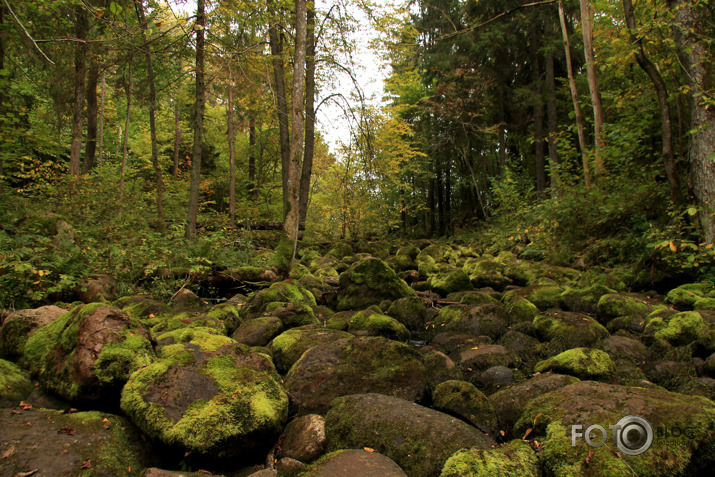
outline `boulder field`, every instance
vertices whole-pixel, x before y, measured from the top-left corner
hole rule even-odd
[[[57,303],[32,310],[4,311],[0,333],[0,476],[169,476],[283,477],[656,476],[710,475],[715,456],[715,287],[707,282],[681,284],[659,293],[632,286],[635,281],[627,272],[578,270],[522,259],[506,251],[493,256],[474,245],[403,241],[303,245],[290,277],[280,281],[272,271],[249,266],[223,273],[255,288],[254,293],[207,300],[184,288],[170,304],[145,296],[127,296],[108,301]]]

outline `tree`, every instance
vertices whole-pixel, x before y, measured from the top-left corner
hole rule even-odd
[[[704,240],[710,245],[715,242],[715,220],[713,216],[715,205],[715,98],[713,92],[713,72],[715,68],[715,57],[710,44],[713,36],[712,15],[711,5],[706,2],[690,0],[668,0],[668,5],[674,15],[673,27],[677,49],[689,89],[688,94],[690,105],[690,133],[689,152],[690,174],[693,191],[700,209],[699,215],[702,227]]]
[[[89,24],[86,10],[84,6],[80,4],[74,7],[75,25],[75,35],[78,40],[75,49],[74,96],[73,107],[72,138],[69,173],[78,177],[80,173],[80,157],[82,141],[84,111],[85,93],[86,60],[87,46],[86,40],[89,29]]]
[[[602,132],[602,127],[605,121],[605,114],[601,99],[593,45],[593,18],[594,12],[589,0],[580,0],[583,39],[585,56],[586,59],[587,77],[594,115],[594,140],[595,144],[594,159],[594,174],[597,178],[605,173],[605,164],[603,154],[605,148]]]
[[[206,98],[205,83],[205,10],[204,0],[197,0],[196,20],[195,24],[196,36],[195,105],[195,111],[193,123],[194,139],[192,154],[192,162],[188,214],[185,235],[186,240],[194,240],[196,236],[196,230],[198,211],[199,187],[201,171],[203,136],[203,128]]]

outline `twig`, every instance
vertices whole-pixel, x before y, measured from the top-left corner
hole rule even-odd
[[[53,65],[56,64],[43,52],[24,26],[14,12],[10,6],[7,0],[3,0],[8,10],[15,21],[21,28],[24,32],[28,39],[32,42],[35,47],[45,59]]]

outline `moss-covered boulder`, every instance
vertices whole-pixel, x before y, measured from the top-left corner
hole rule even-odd
[[[700,313],[696,311],[676,313],[666,318],[656,317],[649,320],[644,330],[644,334],[648,335],[652,334],[655,338],[665,340],[671,344],[677,346],[685,345],[697,340],[701,332],[706,326]]]
[[[236,343],[236,340],[217,333],[213,328],[182,328],[173,331],[162,333],[157,337],[156,352],[159,358],[167,358],[183,352],[187,349],[191,349],[197,351],[215,351],[225,345]]]
[[[427,309],[422,299],[417,297],[408,297],[399,299],[394,301],[387,310],[386,314],[394,318],[407,327],[407,330],[423,332],[425,327],[427,316]]]
[[[365,309],[372,305],[376,305],[385,300],[395,300],[416,295],[415,291],[408,286],[406,282],[398,277],[394,271],[383,260],[373,257],[368,257],[356,263],[340,275],[336,306],[337,310],[348,310]]]
[[[634,294],[617,293],[603,295],[599,300],[597,306],[597,313],[598,319],[601,323],[606,324],[615,318],[630,315],[636,315],[645,316],[650,312],[651,308],[649,304],[641,296]]]
[[[616,291],[601,284],[596,283],[583,287],[579,286],[569,287],[561,294],[561,300],[564,308],[573,312],[589,313],[590,314],[596,313],[599,300],[604,295],[617,293]]]
[[[515,295],[526,299],[533,304],[540,310],[544,311],[554,308],[560,308],[561,300],[561,296],[564,291],[563,287],[553,284],[547,285],[535,285],[512,290],[504,294],[504,301],[510,301],[510,295]]]
[[[286,375],[284,382],[298,413],[303,414],[313,413],[322,414],[326,411],[331,400],[340,396],[369,392],[377,392],[413,401],[419,400],[425,394],[426,384],[426,372],[419,353],[405,344],[379,337],[356,337],[321,344],[305,352]]]
[[[293,280],[284,281],[273,283],[269,288],[261,290],[251,295],[244,309],[244,316],[256,316],[266,311],[266,307],[271,303],[286,303],[316,305],[315,296],[299,283]]]
[[[507,348],[516,354],[522,363],[523,369],[531,370],[536,363],[540,358],[542,345],[537,338],[522,332],[513,330],[510,330],[502,336],[497,343]]]
[[[333,401],[326,417],[326,433],[329,451],[344,449],[368,447],[393,459],[410,477],[431,477],[439,473],[447,459],[455,452],[463,448],[491,448],[493,441],[475,428],[448,415],[404,400],[380,394],[358,394],[339,398]]]
[[[707,475],[714,464],[715,404],[708,399],[678,394],[660,390],[621,386],[589,381],[581,381],[540,396],[530,402],[516,426],[517,432],[522,434],[531,429],[530,437],[537,439],[541,445],[539,457],[545,473],[556,477],[618,475],[658,476],[663,475],[676,476]],[[608,426],[615,425],[624,417],[633,415],[645,418],[653,428],[655,436],[651,448],[640,455],[631,456],[622,452],[613,444],[611,431]],[[573,447],[571,428],[575,424],[581,424],[583,431],[591,425],[598,424],[608,430],[608,445],[596,448],[590,447],[581,437]],[[601,441],[600,433],[596,430],[594,440]],[[635,450],[641,446],[632,446]]]
[[[715,297],[715,289],[712,283],[706,282],[702,282],[698,283],[691,283],[682,285],[669,291],[666,298],[666,302],[671,304],[680,310],[692,310],[696,302],[704,298],[711,298]]]
[[[608,330],[596,320],[584,314],[569,312],[556,312],[537,315],[533,322],[537,335],[544,341],[551,341],[554,346],[562,351],[568,349],[586,346],[595,346],[597,342],[609,336]]]
[[[270,315],[279,318],[283,325],[284,329],[289,329],[294,327],[310,325],[321,325],[322,323],[316,316],[312,306],[305,304],[296,304],[290,303],[286,304],[272,303],[266,307],[266,313],[270,313]]]
[[[527,442],[520,440],[516,440],[492,449],[464,449],[457,452],[448,459],[439,477],[490,477],[494,476],[507,477],[541,477],[541,472],[537,455]]]
[[[492,394],[489,398],[493,406],[499,422],[499,430],[504,431],[507,436],[511,435],[514,425],[522,414],[529,402],[533,399],[543,394],[568,385],[578,381],[578,379],[572,376],[548,373],[550,374],[537,374],[522,382],[515,385]],[[522,436],[511,436],[517,438]]]
[[[4,320],[0,329],[0,358],[12,359],[15,360],[19,358],[23,355],[25,346],[28,338],[36,330],[51,323],[62,315],[68,310],[55,306],[44,306],[36,309],[19,310],[9,314]]]
[[[433,258],[436,262],[445,262],[451,265],[455,265],[459,256],[458,252],[454,250],[451,246],[445,243],[438,243],[433,243],[422,249],[416,258],[417,261],[429,257]]]
[[[342,339],[352,338],[351,334],[343,331],[330,329],[309,325],[310,326],[294,328],[285,331],[273,339],[270,348],[273,354],[274,363],[279,373],[286,374],[296,361],[307,351],[323,343],[327,343]]]
[[[30,379],[29,373],[23,370],[13,362],[0,359],[0,408],[11,408],[16,406],[30,395],[34,388]]]
[[[108,476],[127,477],[139,475],[150,460],[148,450],[140,437],[140,433],[127,419],[115,415],[96,412],[67,413],[60,411],[34,409],[17,414],[6,412],[0,413],[0,448],[3,454],[0,464],[0,476],[38,475],[60,477],[93,477]]]
[[[153,299],[141,296],[129,296],[127,297],[122,297],[114,302],[115,306],[121,309],[135,319],[143,320],[166,313],[170,311],[169,307],[163,303]]]
[[[160,360],[134,373],[122,391],[121,408],[146,434],[170,446],[219,459],[262,450],[271,446],[274,439],[283,428],[288,415],[288,397],[269,358],[254,352],[244,345],[232,344],[213,352],[195,351],[188,350],[171,358]]]
[[[484,433],[492,435],[497,431],[497,417],[493,406],[486,395],[469,382],[457,380],[450,380],[439,384],[435,389],[432,395],[434,408],[440,411],[457,416],[479,429]]]
[[[32,373],[44,387],[69,400],[94,400],[106,397],[122,386],[133,372],[153,362],[154,354],[147,330],[119,309],[108,307],[100,303],[79,306],[56,319],[53,323],[37,330],[28,340],[25,349],[25,358]]]
[[[377,452],[360,449],[346,449],[332,452],[326,455],[318,461],[300,473],[300,477],[407,477],[404,471],[391,459]]]
[[[558,373],[566,374],[577,377],[581,379],[607,379],[615,373],[615,365],[607,353],[600,350],[580,347],[568,350],[538,363],[535,367],[535,372],[545,372],[550,371]]]
[[[502,299],[503,304],[510,322],[531,322],[539,312],[539,309],[527,299],[514,293],[505,293]]]
[[[204,315],[217,319],[224,324],[227,334],[229,334],[235,330],[241,323],[243,321],[240,315],[243,306],[236,303],[228,302],[224,302],[216,305],[204,314]]]
[[[406,342],[410,337],[410,332],[404,325],[397,320],[389,316],[374,312],[370,310],[367,310],[356,313],[349,321],[348,332],[357,336],[382,336],[391,339]]]
[[[462,380],[462,375],[461,371],[454,361],[445,354],[437,350],[434,349],[424,352],[422,359],[426,370],[427,378],[427,390],[430,394],[440,384],[446,381],[453,380]],[[715,364],[715,358],[712,363]]]
[[[451,293],[474,289],[468,275],[459,269],[453,269],[433,275],[430,279],[430,285],[433,291],[445,297]]]
[[[218,334],[226,334],[227,330],[223,322],[216,318],[211,316],[186,312],[172,314],[164,314],[157,317],[151,322],[157,322],[151,328],[152,336],[158,336],[166,332],[182,329],[191,328],[209,329]]]
[[[244,321],[231,336],[232,339],[249,346],[266,346],[272,339],[280,334],[283,330],[283,323],[278,317],[272,316],[267,316]]]

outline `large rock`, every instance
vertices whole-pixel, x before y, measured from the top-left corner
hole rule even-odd
[[[333,401],[326,417],[326,432],[329,450],[356,448],[370,448],[391,458],[411,477],[431,477],[439,473],[447,459],[455,452],[463,448],[491,448],[494,442],[474,427],[448,415],[404,400],[380,394],[358,394],[339,398]]]
[[[293,328],[282,333],[274,338],[270,346],[273,356],[274,363],[278,371],[282,374],[286,374],[296,361],[307,351],[323,343],[327,343],[346,338],[352,338],[351,334],[343,331],[330,329],[310,325],[303,327]]]
[[[147,331],[122,311],[96,303],[78,307],[66,313],[52,323],[36,331],[27,342],[25,349],[25,358],[32,374],[38,378],[42,385],[65,399],[86,401],[99,399],[117,391],[135,370],[152,362],[154,355]]]
[[[322,416],[314,414],[310,414],[294,419],[288,424],[283,432],[284,437],[281,443],[279,457],[291,458],[304,463],[309,463],[323,455],[326,447],[325,421]]]
[[[511,387],[497,392],[489,397],[494,407],[499,422],[500,430],[504,431],[507,435],[510,435],[514,425],[517,421],[530,401],[535,398],[543,394],[568,385],[578,381],[575,377],[557,374],[539,374]]]
[[[654,476],[661,475],[676,476],[709,475],[715,462],[715,404],[708,399],[653,389],[628,387],[589,381],[581,381],[545,394],[531,401],[516,425],[517,434],[524,434],[530,429],[529,437],[537,439],[541,445],[539,458],[546,474],[561,477],[578,475],[585,476],[622,475]],[[608,426],[615,425],[625,416],[639,416],[648,420],[655,434],[651,448],[640,455],[630,456],[622,452],[613,444],[612,433]],[[591,425],[598,424],[608,430],[607,446],[591,448],[582,437],[576,439],[576,445],[572,446],[571,425],[581,425],[584,432]],[[593,439],[600,442],[601,434],[595,430]],[[641,444],[636,444],[632,449],[638,449]],[[629,432],[629,438],[636,438]]]
[[[0,330],[0,358],[15,359],[20,358],[23,354],[28,337],[38,329],[51,323],[62,315],[68,310],[52,305],[33,309],[19,310],[8,315],[4,321]]]
[[[351,449],[347,450],[341,450],[330,453],[300,474],[301,477],[407,477],[404,471],[391,459],[381,454],[360,449]]]
[[[395,300],[416,295],[415,291],[406,284],[402,279],[398,278],[394,271],[382,260],[372,257],[368,257],[356,263],[340,275],[336,306],[337,310],[356,310],[365,309],[372,305],[378,305],[385,300]]]
[[[526,441],[517,440],[493,449],[464,449],[457,452],[450,457],[443,468],[440,477],[541,477],[538,456]]]
[[[275,337],[281,333],[283,329],[283,323],[278,317],[270,316],[248,320],[241,324],[231,336],[235,341],[251,346],[265,346]]]
[[[257,316],[264,312],[270,303],[288,303],[299,304],[316,305],[315,297],[299,283],[291,280],[281,282],[273,283],[269,288],[258,291],[251,296],[245,308],[245,315]]]
[[[273,444],[273,440],[283,428],[288,412],[288,397],[269,358],[252,351],[244,345],[234,344],[225,346],[214,352],[190,351],[158,361],[134,373],[122,391],[121,408],[146,434],[170,446],[220,459],[234,456],[242,453],[259,451]]]
[[[333,342],[321,344],[305,352],[289,371],[285,378],[285,385],[300,414],[314,413],[321,414],[325,413],[331,400],[340,396],[370,392],[377,392],[413,401],[419,400],[424,394],[426,389],[426,372],[419,353],[405,344],[380,337],[357,337],[349,339],[341,339]]]
[[[96,412],[64,413],[60,411],[40,410],[30,410],[15,414],[0,412],[0,450],[3,456],[0,462],[0,474],[4,477],[26,475],[49,477],[104,476],[129,477],[139,475],[148,460],[146,449],[142,447],[139,433],[127,419],[118,416]]]
[[[533,322],[535,330],[540,338],[545,341],[551,341],[553,346],[561,351],[582,346],[593,346],[599,341],[609,336],[608,330],[596,320],[584,314],[560,311],[536,316]]]
[[[535,367],[535,372],[544,372],[551,371],[577,377],[581,379],[605,379],[611,377],[616,371],[615,366],[609,355],[604,351],[582,347],[568,350],[538,363]]]
[[[486,434],[493,434],[497,429],[497,418],[493,405],[484,393],[479,390],[471,383],[457,380],[450,380],[439,384],[433,392],[433,400],[435,409],[457,416],[476,427]]]

